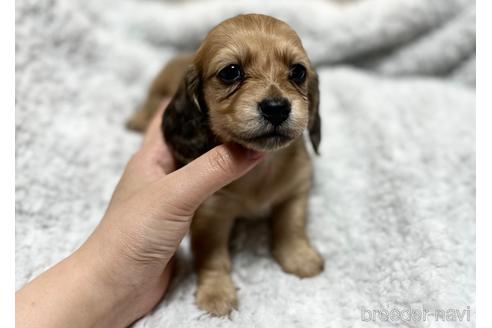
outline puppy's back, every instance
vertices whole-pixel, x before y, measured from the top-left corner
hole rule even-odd
[[[170,60],[160,71],[153,81],[149,89],[147,97],[145,101],[134,115],[127,121],[127,128],[138,131],[144,131],[160,104],[164,97],[173,97],[177,90],[179,85],[183,79],[188,66],[192,63],[193,54],[187,54],[178,56]]]
[[[176,93],[177,89],[183,78],[187,68],[192,62],[192,54],[187,54],[178,56],[170,60],[159,73],[152,83],[151,87],[149,91],[149,98],[152,96],[158,96],[161,98],[167,96],[172,97]]]

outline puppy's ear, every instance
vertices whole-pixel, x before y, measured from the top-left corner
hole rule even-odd
[[[319,81],[317,73],[313,70],[312,76],[308,79],[308,92],[309,110],[310,114],[308,126],[309,132],[309,136],[315,153],[319,155],[319,146],[321,139],[321,120],[319,112]]]
[[[208,116],[208,110],[202,96],[201,83],[198,72],[194,66],[190,66],[180,86],[164,113],[162,124],[163,135],[167,143],[171,146],[174,155],[177,161],[180,166],[186,164],[217,145],[217,141],[210,128]]]

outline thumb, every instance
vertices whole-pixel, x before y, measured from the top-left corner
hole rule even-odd
[[[165,181],[167,190],[166,195],[167,203],[172,205],[176,208],[192,214],[199,206],[204,201],[210,196],[221,188],[244,175],[254,167],[261,159],[263,155],[262,153],[247,149],[235,144],[231,144],[227,145],[223,144],[212,149],[180,169],[166,176]],[[170,185],[173,189],[169,190]]]

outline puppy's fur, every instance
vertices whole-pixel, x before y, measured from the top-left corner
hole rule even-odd
[[[236,291],[230,276],[231,266],[228,250],[228,240],[235,219],[239,217],[252,218],[269,216],[271,220],[273,255],[284,271],[303,277],[315,276],[323,269],[323,260],[310,244],[305,231],[306,210],[312,172],[310,160],[302,135],[304,129],[308,129],[313,148],[317,153],[320,140],[320,119],[318,111],[318,78],[296,33],[285,23],[271,17],[253,14],[238,16],[225,21],[212,29],[195,54],[176,58],[168,64],[154,81],[145,103],[127,125],[132,128],[143,130],[163,97],[174,95],[163,117],[163,132],[178,161],[182,166],[221,142],[234,142],[248,148],[267,152],[266,156],[258,166],[245,176],[225,187],[210,198],[196,212],[191,229],[192,246],[198,278],[196,301],[200,308],[214,315],[226,315],[237,306]],[[278,125],[269,122],[261,112],[259,105],[265,99],[286,99],[290,105],[290,112],[287,119]],[[222,82],[219,72],[230,64],[239,65],[244,76],[233,84]],[[292,79],[293,65],[302,65],[306,71],[304,82],[295,83]]]

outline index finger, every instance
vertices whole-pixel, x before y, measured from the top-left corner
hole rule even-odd
[[[170,102],[170,98],[164,98],[161,102],[154,116],[146,129],[143,141],[142,148],[154,147],[163,143],[163,137],[162,132],[160,127],[162,122],[163,114],[164,111]]]

